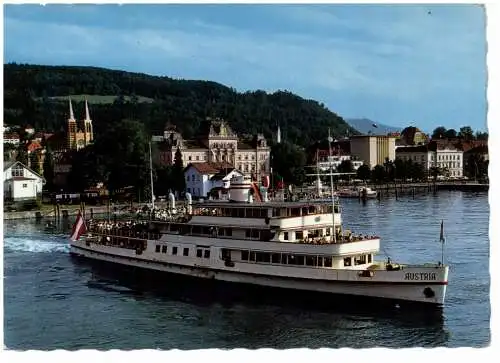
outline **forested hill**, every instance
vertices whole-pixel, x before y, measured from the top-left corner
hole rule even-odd
[[[75,117],[80,120],[84,115],[83,98],[87,96],[96,134],[98,134],[107,127],[124,119],[136,119],[142,121],[149,132],[161,132],[168,121],[177,125],[188,138],[197,134],[200,121],[208,116],[225,118],[238,134],[262,132],[268,137],[274,135],[277,123],[281,126],[283,137],[294,143],[305,145],[323,138],[329,126],[335,135],[358,134],[341,117],[327,109],[324,105],[312,100],[307,100],[286,91],[278,91],[271,94],[261,91],[238,93],[234,89],[215,82],[207,81],[183,80],[91,67],[50,66],[6,64],[4,68],[4,122],[9,125],[31,125],[38,129],[57,131],[65,127],[68,111],[67,96],[72,95]]]

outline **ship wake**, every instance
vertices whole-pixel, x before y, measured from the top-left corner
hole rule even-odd
[[[46,253],[60,252],[63,253],[69,253],[70,248],[69,244],[60,237],[53,236],[49,239],[40,239],[33,236],[17,236],[15,237],[8,237],[4,238],[4,247],[5,251],[14,252]]]

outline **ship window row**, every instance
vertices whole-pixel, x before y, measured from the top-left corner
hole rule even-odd
[[[344,265],[345,267],[352,266],[353,261],[354,259],[354,265],[362,265],[373,262],[372,261],[372,257],[371,253],[366,255],[360,255],[352,257],[348,257],[344,258]]]
[[[236,235],[239,238],[244,238],[252,240],[257,240],[268,241],[274,238],[275,233],[272,232],[268,229],[255,229],[251,228],[234,230],[228,227],[208,226],[183,225],[175,224],[171,224],[169,227],[169,232],[177,233],[181,235],[194,235],[208,237],[231,237]]]
[[[241,251],[241,260],[251,262],[266,263],[290,265],[294,265],[318,267],[332,267],[332,257],[328,256],[317,256],[305,255],[282,253],[254,252],[252,251]]]
[[[211,226],[212,227],[204,226],[189,225],[173,224],[169,224],[169,232],[177,232],[180,234],[187,234],[207,236],[211,236],[215,237],[217,236],[221,236],[232,237],[232,228],[217,227]]]
[[[329,204],[322,204],[318,205],[290,208],[256,208],[236,207],[232,208],[226,207],[211,207],[195,208],[193,212],[194,215],[242,218],[255,218],[278,217],[297,217],[309,215],[324,214],[332,213],[333,207]],[[338,206],[335,206],[335,212],[339,213]]]
[[[241,261],[276,264],[305,266],[318,267],[332,267],[332,257],[328,256],[291,254],[287,253],[275,253],[246,251],[244,251],[241,251]],[[345,267],[355,265],[361,265],[373,262],[372,261],[372,254],[367,254],[351,257],[351,256],[344,258],[343,262]],[[223,257],[224,255],[224,249],[223,251]]]
[[[199,258],[210,258],[210,251],[209,247],[203,248],[199,246],[197,246],[196,251],[196,256]],[[167,254],[168,250],[168,249],[167,245],[156,245],[155,248],[155,252],[158,253]],[[189,256],[189,248],[185,246],[182,250],[182,254],[185,258]],[[179,250],[177,246],[172,246],[171,249],[172,247],[171,255],[178,255]]]
[[[133,238],[127,238],[111,236],[107,236],[95,235],[96,239],[95,240],[96,243],[101,245],[117,247],[135,250],[138,249],[145,249],[147,243],[145,239],[141,240]],[[93,234],[89,232],[89,237],[93,236]]]

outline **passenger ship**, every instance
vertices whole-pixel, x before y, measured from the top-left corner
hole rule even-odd
[[[263,286],[300,291],[311,291],[344,296],[349,299],[359,297],[379,298],[390,303],[421,303],[427,306],[443,306],[448,278],[448,266],[441,263],[416,265],[394,263],[390,261],[375,261],[374,257],[379,251],[381,239],[377,236],[358,235],[342,228],[341,210],[338,200],[302,201],[268,200],[265,189],[242,177],[236,177],[231,180],[228,200],[210,200],[194,202],[188,193],[182,207],[177,206],[173,195],[169,194],[169,209],[153,211],[147,221],[132,221],[111,223],[107,220],[86,222],[80,214],[73,229],[70,253],[88,258],[141,268],[178,274],[205,279],[213,279],[228,282]]]

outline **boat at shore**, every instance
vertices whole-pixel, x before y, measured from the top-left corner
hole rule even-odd
[[[377,191],[374,190],[368,187],[360,187],[356,188],[346,188],[336,191],[337,196],[341,198],[354,198],[369,199],[376,198],[377,196]]]
[[[231,180],[228,200],[213,200],[194,202],[188,192],[184,204],[177,205],[173,194],[169,194],[169,207],[161,210],[153,209],[146,220],[139,219],[126,221],[92,220],[86,221],[80,214],[74,226],[70,246],[71,254],[90,259],[198,278],[200,285],[206,279],[232,283],[285,289],[294,291],[313,292],[350,297],[369,297],[391,301],[418,303],[428,306],[440,306],[444,305],[448,276],[448,267],[441,263],[416,265],[374,260],[380,249],[380,236],[356,234],[343,228],[339,201],[336,197],[326,201],[301,201],[269,200],[263,188],[257,188],[255,183],[242,177],[236,177]]]

